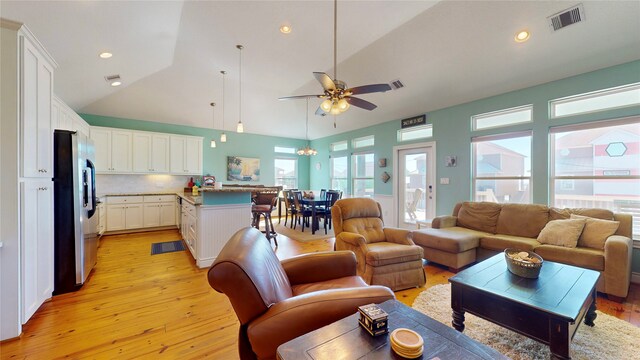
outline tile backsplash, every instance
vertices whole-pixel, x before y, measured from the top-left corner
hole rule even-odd
[[[162,192],[182,192],[184,189],[192,176],[150,174],[142,175],[104,175],[98,174],[96,177],[96,189],[98,195],[113,194],[145,193]]]

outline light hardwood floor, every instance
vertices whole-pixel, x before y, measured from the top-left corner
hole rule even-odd
[[[84,287],[78,292],[57,296],[42,306],[23,328],[23,334],[20,339],[6,341],[0,344],[0,359],[154,359],[158,358],[175,359],[238,359],[236,344],[238,323],[234,312],[225,296],[211,289],[206,279],[206,269],[198,269],[187,251],[150,256],[151,243],[176,240],[180,238],[178,230],[163,231],[107,236],[103,237],[98,252],[98,263]],[[624,304],[615,303],[598,297],[598,309],[640,326],[640,286],[632,285],[631,293]],[[277,254],[281,259],[304,253],[329,250],[333,248],[333,239],[299,242],[279,235]],[[427,282],[426,287],[396,292],[397,299],[410,306],[416,296],[427,287],[437,284],[445,284],[453,274],[443,268],[426,264]]]

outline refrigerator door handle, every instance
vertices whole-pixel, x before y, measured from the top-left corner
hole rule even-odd
[[[97,207],[96,189],[95,184],[95,167],[91,160],[86,159],[88,169],[89,168],[90,172],[88,175],[89,183],[87,186],[87,192],[90,188],[91,203],[91,207],[88,211],[88,218],[91,218],[95,214]]]
[[[82,171],[82,181],[83,195],[83,199],[82,203],[84,208],[87,208],[88,202],[88,195],[89,197],[88,188],[88,176],[87,171],[86,169]]]

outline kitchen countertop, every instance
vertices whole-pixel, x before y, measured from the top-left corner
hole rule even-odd
[[[189,203],[196,205],[203,205],[203,198],[202,193],[206,192],[209,193],[235,193],[250,192],[255,191],[255,188],[245,187],[230,187],[226,188],[224,187],[220,189],[210,188],[200,188],[199,191],[201,195],[194,196],[189,192],[180,193],[182,192],[157,192],[131,193],[117,193],[101,194],[97,196],[100,198],[104,197],[127,196],[143,196],[166,195],[176,195],[180,197]]]

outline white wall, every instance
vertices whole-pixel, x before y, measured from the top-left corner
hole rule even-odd
[[[167,193],[182,192],[191,178],[190,176],[162,175],[158,174],[138,175],[102,175],[98,174],[96,177],[96,187],[97,195],[116,194],[155,193]]]

